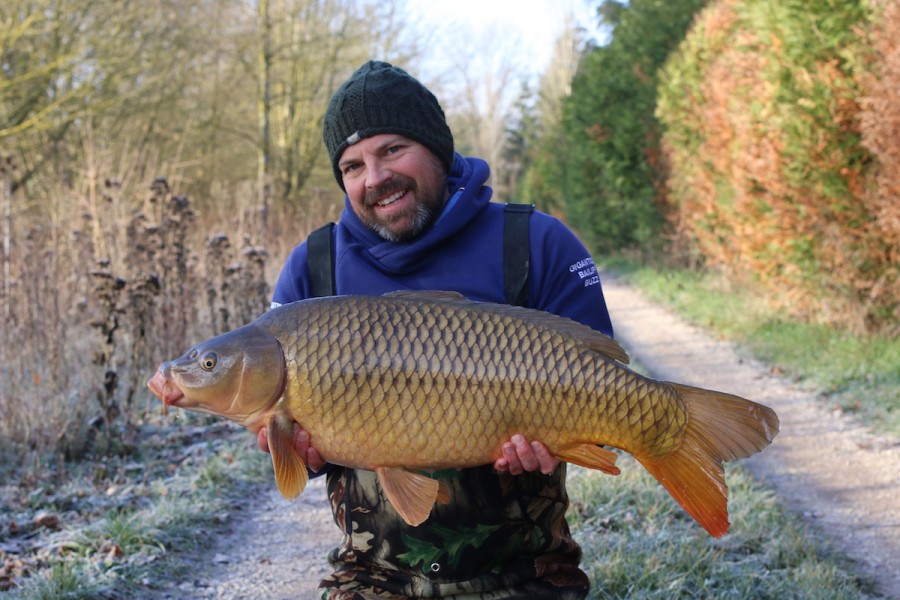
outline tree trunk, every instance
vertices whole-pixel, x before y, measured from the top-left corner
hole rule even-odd
[[[11,249],[11,236],[13,180],[13,159],[8,156],[0,156],[0,177],[2,177],[3,219],[3,239],[2,243],[3,251],[3,281],[2,292],[4,323],[10,325],[11,313],[11,259],[10,255]]]
[[[271,83],[271,70],[272,56],[271,43],[272,27],[269,15],[269,0],[259,0],[258,10],[260,25],[260,34],[258,52],[258,67],[260,80],[258,105],[259,127],[258,176],[258,187],[261,231],[266,231],[267,221],[269,189],[271,181],[270,167],[271,163],[270,131],[271,103],[270,91]]]

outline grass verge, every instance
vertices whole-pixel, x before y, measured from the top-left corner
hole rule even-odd
[[[568,489],[573,502],[569,512],[573,532],[584,551],[583,567],[592,581],[591,599],[715,598],[720,599],[773,598],[814,599],[859,599],[871,597],[871,584],[859,580],[846,563],[785,510],[772,492],[757,483],[739,467],[728,465],[730,532],[716,540],[695,523],[632,457],[624,455],[618,463],[623,473],[616,477],[572,466]]]
[[[759,483],[739,465],[726,464],[726,480],[728,484],[730,532],[718,539],[710,537],[632,456],[622,452],[617,464],[622,472],[616,477],[575,466],[569,466],[568,491],[572,503],[567,514],[574,535],[584,551],[583,568],[591,579],[591,600],[702,598],[730,599],[769,598],[861,600],[872,597],[873,583],[859,579],[850,563],[829,546],[825,538],[806,527],[799,517],[789,514],[771,489]],[[629,366],[640,374],[650,374],[637,359]]]
[[[119,457],[99,457],[60,468],[46,468],[40,477],[32,473],[8,473],[1,500],[4,514],[10,515],[0,529],[0,596],[28,600],[151,597],[159,581],[187,579],[189,564],[183,556],[210,546],[214,531],[225,528],[233,511],[241,509],[250,486],[272,485],[269,457],[255,449],[255,441],[246,431],[224,422],[208,425],[189,425],[203,420],[192,416],[186,422],[162,428],[145,427],[134,455]]]
[[[636,266],[618,261],[606,267],[637,287],[653,299],[671,306],[680,314],[694,322],[744,346],[775,370],[815,384],[835,407],[849,414],[874,431],[900,438],[900,339],[877,335],[855,335],[823,325],[797,322],[768,306],[763,297],[753,290],[729,285],[716,275]]]

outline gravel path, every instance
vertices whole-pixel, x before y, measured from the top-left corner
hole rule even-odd
[[[604,287],[618,339],[655,377],[738,394],[771,406],[781,417],[781,431],[771,447],[743,463],[758,477],[775,488],[790,508],[827,533],[838,548],[856,562],[861,573],[877,582],[880,592],[889,598],[900,598],[900,446],[897,441],[874,436],[827,408],[811,390],[771,373],[770,368],[735,351],[731,345],[714,339],[667,310],[646,300],[640,293],[607,276]],[[194,578],[169,591],[167,597],[234,600],[248,598],[286,599],[313,598],[316,584],[327,568],[326,552],[339,542],[338,530],[332,521],[321,479],[313,481],[297,501],[285,502],[274,489],[259,500],[258,510],[234,518],[233,532],[217,541],[214,548],[197,562],[209,561],[204,568],[200,564]]]
[[[341,539],[327,502],[323,477],[312,480],[297,500],[286,501],[273,485],[252,502],[253,509],[240,514],[232,514],[232,531],[217,539],[211,549],[201,555],[187,557],[196,568],[190,579],[167,587],[147,598],[181,600],[305,600],[314,598],[318,583],[329,571],[326,555]]]

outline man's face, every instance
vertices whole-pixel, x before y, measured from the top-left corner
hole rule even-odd
[[[354,212],[363,223],[385,239],[391,241],[408,241],[419,235],[438,217],[448,195],[446,170],[435,155],[423,145],[399,134],[379,134],[362,140],[345,149],[338,163],[344,186]]]

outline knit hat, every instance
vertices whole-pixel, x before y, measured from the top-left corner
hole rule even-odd
[[[324,117],[323,136],[338,184],[343,188],[342,176],[338,164],[343,151],[350,145],[364,138],[383,133],[401,134],[424,145],[435,154],[449,172],[454,154],[453,138],[438,100],[426,87],[404,70],[382,61],[369,61],[358,69],[348,80],[344,82],[330,100]]]

